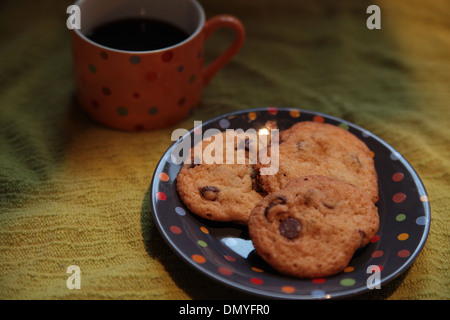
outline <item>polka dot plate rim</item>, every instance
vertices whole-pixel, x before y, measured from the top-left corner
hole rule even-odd
[[[213,127],[222,131],[228,129],[244,129],[276,128],[283,130],[300,121],[317,121],[336,125],[351,132],[366,143],[373,154],[379,182],[380,199],[377,204],[380,217],[380,228],[376,235],[366,247],[356,252],[349,265],[343,272],[331,277],[314,279],[298,279],[280,274],[267,265],[255,252],[246,227],[228,223],[216,222],[203,219],[190,212],[183,204],[176,191],[176,177],[182,165],[174,163],[171,157],[172,151],[180,140],[173,143],[162,156],[154,172],[151,184],[151,194],[152,214],[160,233],[170,248],[192,267],[216,281],[238,290],[261,297],[281,299],[323,299],[347,297],[377,289],[396,278],[410,267],[423,248],[428,236],[431,220],[430,204],[426,190],[416,171],[402,155],[386,142],[370,132],[348,121],[319,112],[303,109],[284,107],[265,107],[236,111],[219,116],[202,123],[202,132]],[[193,128],[188,133],[192,138],[199,132]]]

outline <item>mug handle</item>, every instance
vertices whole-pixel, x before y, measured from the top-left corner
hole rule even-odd
[[[230,61],[233,56],[236,55],[243,45],[245,41],[245,29],[241,21],[235,17],[230,15],[218,15],[206,21],[204,26],[203,31],[205,35],[205,41],[211,36],[214,31],[220,28],[230,28],[234,30],[235,34],[235,38],[232,44],[218,57],[206,67],[204,68],[202,73],[204,86],[206,86],[217,72]]]

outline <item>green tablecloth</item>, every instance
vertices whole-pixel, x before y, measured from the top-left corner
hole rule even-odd
[[[149,187],[155,165],[171,143],[170,134],[176,127],[192,128],[194,120],[205,120],[233,110],[270,106],[295,107],[323,112],[352,122],[369,130],[396,148],[416,169],[428,192],[432,209],[431,230],[425,247],[409,271],[387,285],[360,296],[369,299],[450,299],[449,244],[450,168],[450,2],[445,0],[375,1],[381,9],[381,30],[369,30],[366,26],[368,1],[273,1],[201,0],[208,17],[221,13],[234,14],[242,20],[247,30],[247,42],[238,56],[217,75],[206,89],[200,108],[188,119],[173,127],[153,132],[126,133],[107,129],[88,119],[75,105],[69,34],[66,25],[68,1],[3,1],[0,7],[0,299],[203,299],[253,298],[220,284],[193,270],[172,252],[158,233],[150,212]],[[206,49],[209,61],[223,50],[231,35],[223,30],[213,36]],[[68,290],[66,268],[77,264],[81,270],[82,286],[80,290]]]

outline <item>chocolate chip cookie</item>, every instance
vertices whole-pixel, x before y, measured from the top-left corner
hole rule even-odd
[[[372,153],[364,142],[348,131],[330,124],[311,122],[298,122],[290,128],[279,133],[279,171],[273,175],[261,175],[260,180],[261,187],[267,194],[281,189],[291,180],[303,175],[322,175],[347,182],[355,186],[370,197],[374,202],[378,201],[378,183]],[[259,163],[255,168],[260,169],[265,166]]]
[[[248,139],[234,140],[234,152],[226,147],[227,132],[222,133],[212,136],[211,141],[203,140],[202,145],[202,150],[205,161],[194,161],[195,154],[191,151],[191,164],[184,164],[177,177],[177,191],[182,201],[192,213],[210,220],[236,223],[246,225],[248,221],[248,216],[255,205],[263,199],[256,186],[256,172],[248,159]],[[212,144],[217,139],[223,139],[223,148],[212,150]],[[226,156],[231,151],[235,155],[227,165]],[[239,160],[238,150],[242,151],[243,161]]]
[[[252,210],[249,220],[249,233],[256,251],[266,262],[277,270],[284,274],[302,278],[311,278],[326,277],[341,272],[348,264],[356,250],[367,245],[376,233],[379,226],[379,218],[377,209],[372,200],[364,193],[348,183],[325,176],[304,176],[291,181],[281,190],[269,194]]]

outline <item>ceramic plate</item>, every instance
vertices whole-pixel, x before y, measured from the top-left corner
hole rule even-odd
[[[409,163],[395,150],[385,142],[371,133],[347,121],[323,114],[306,110],[271,107],[234,112],[212,119],[202,124],[202,130],[193,129],[184,136],[199,134],[210,128],[224,129],[275,128],[283,130],[300,121],[317,121],[332,124],[348,130],[367,144],[373,154],[378,175],[380,200],[377,204],[380,217],[380,227],[378,233],[366,247],[357,252],[344,272],[331,277],[314,279],[299,279],[282,275],[270,268],[255,252],[246,228],[227,223],[212,222],[198,217],[190,212],[183,204],[176,191],[176,178],[182,164],[176,164],[171,152],[180,141],[175,142],[165,153],[157,166],[152,180],[151,191],[152,211],[159,230],[171,248],[197,270],[224,284],[249,293],[264,297],[287,299],[318,299],[344,297],[368,291],[371,286],[381,287],[407,269],[423,248],[430,228],[430,207],[426,191],[419,177]]]

